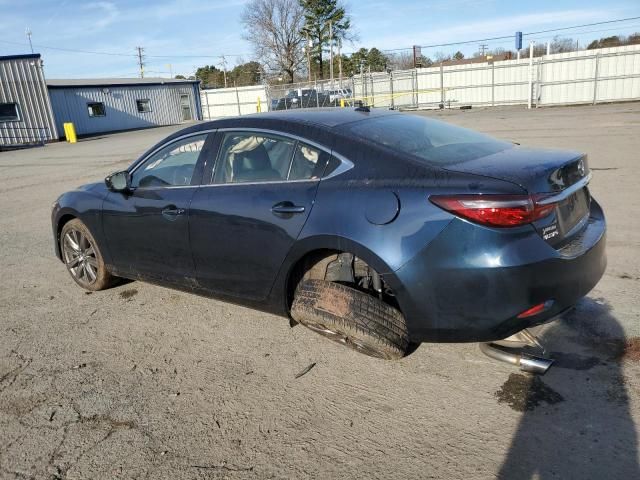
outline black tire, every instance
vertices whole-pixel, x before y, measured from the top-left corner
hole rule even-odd
[[[291,309],[291,317],[299,323],[324,336],[370,356],[385,359],[397,359],[404,356],[408,347],[409,339],[405,319],[400,311],[368,294],[341,284],[328,281],[311,279],[303,281],[297,287]]]
[[[73,219],[66,223],[61,230],[60,239],[60,246],[63,260],[73,280],[81,287],[90,291],[97,291],[105,289],[111,286],[115,283],[116,278],[112,276],[106,267],[98,245],[91,233],[84,223],[78,219]]]

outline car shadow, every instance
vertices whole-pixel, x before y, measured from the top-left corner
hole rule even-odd
[[[623,368],[625,357],[637,359],[638,352],[630,351],[622,329],[605,301],[585,298],[574,309],[560,320],[543,327],[540,337],[556,362],[544,377],[513,372],[496,395],[498,401],[523,414],[498,475],[500,479],[640,478],[640,468],[638,464],[638,442],[636,428],[630,413],[629,400]]]

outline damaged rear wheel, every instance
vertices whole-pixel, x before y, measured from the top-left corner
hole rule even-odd
[[[332,340],[345,345],[369,356],[386,359],[397,359],[404,356],[409,344],[409,338],[404,317],[399,310],[364,292],[338,283],[324,280],[310,279],[301,281],[296,290],[291,310],[292,318],[308,328]]]

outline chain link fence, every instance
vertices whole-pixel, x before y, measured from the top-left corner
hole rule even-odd
[[[635,100],[640,100],[640,45],[560,53],[525,59],[451,65],[373,73],[364,73],[350,78],[277,85],[264,85],[234,89],[203,90],[203,109],[206,119],[264,111],[347,106],[358,104],[400,110],[481,106],[516,105],[540,106],[582,104]]]

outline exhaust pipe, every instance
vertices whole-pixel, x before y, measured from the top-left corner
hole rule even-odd
[[[499,346],[492,343],[479,343],[480,350],[486,355],[496,360],[511,364],[519,367],[523,371],[542,375],[551,367],[554,361],[550,359],[535,356],[524,353],[508,351],[508,349]]]

